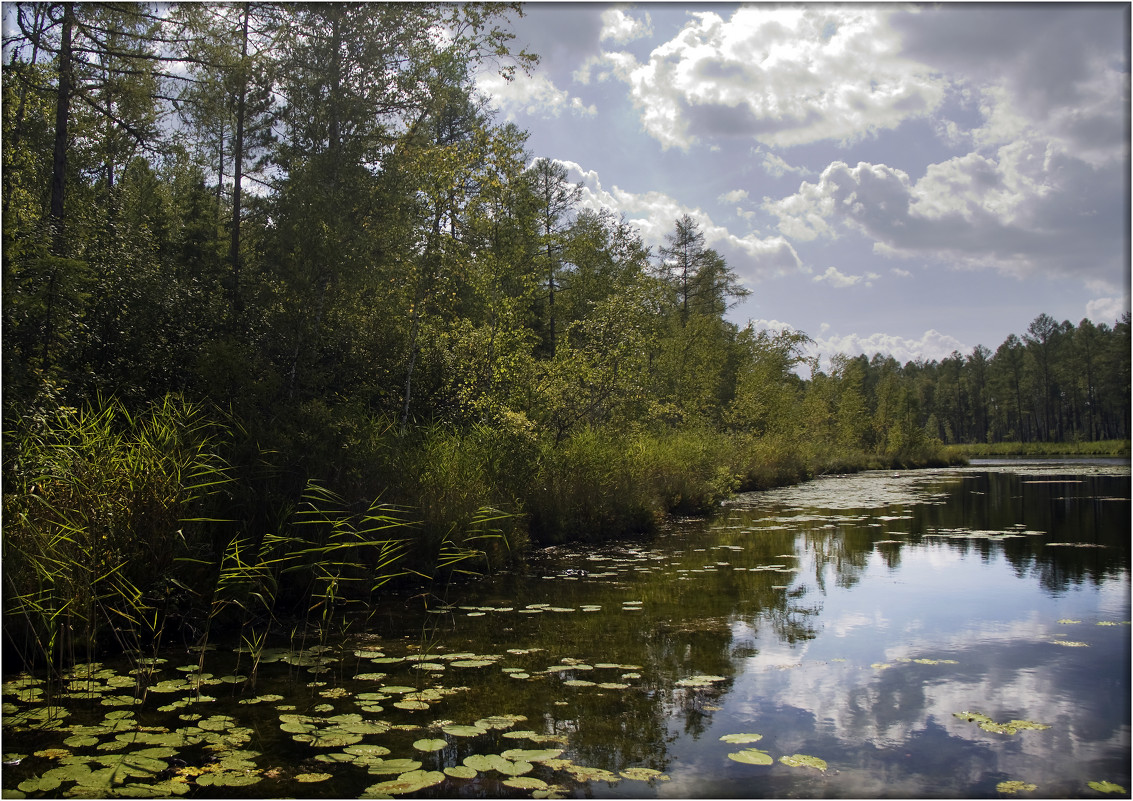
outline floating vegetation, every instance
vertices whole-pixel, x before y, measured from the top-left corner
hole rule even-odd
[[[431,752],[444,749],[449,743],[443,739],[421,739],[413,742],[412,747],[420,751],[427,752]]]
[[[1120,785],[1107,781],[1092,781],[1087,784],[1093,790],[1104,793],[1126,793],[1125,788]]]
[[[295,780],[301,783],[313,783],[325,781],[331,778],[332,774],[326,773],[301,773],[294,776]]]
[[[366,788],[361,797],[380,797],[388,795],[401,795],[415,792],[440,783],[445,780],[445,774],[438,771],[424,771],[415,769],[406,772],[394,779],[376,783]]]
[[[688,687],[699,688],[712,686],[713,684],[726,681],[727,677],[722,676],[698,674],[675,681],[676,686],[681,687]]]
[[[752,733],[739,733],[735,734],[731,734],[720,737],[720,741],[732,744],[743,744],[756,742],[762,739],[763,735]]]
[[[1049,730],[1050,726],[1032,721],[1024,720],[1011,720],[1004,723],[998,723],[989,717],[977,712],[963,711],[961,712],[953,713],[955,717],[965,721],[977,723],[981,729],[994,733],[1012,735],[1024,730]]]
[[[737,752],[729,753],[728,758],[741,763],[755,765],[770,765],[774,763],[774,759],[768,752],[754,748],[749,748]]]
[[[534,777],[518,776],[505,779],[501,783],[505,786],[515,789],[526,790],[544,790],[548,788],[547,782]]]
[[[626,779],[649,782],[654,780],[665,781],[669,781],[670,777],[661,771],[649,768],[640,767],[636,768],[628,768],[620,771],[620,775]]]
[[[1078,624],[1083,621],[1076,619],[1062,618],[1057,621],[1058,624],[1062,624],[1066,625],[1073,624]]]
[[[1010,780],[998,783],[996,787],[997,792],[1005,794],[1013,794],[1019,792],[1029,792],[1037,789],[1037,785],[1027,783],[1017,780]]]
[[[799,754],[788,756],[782,756],[779,761],[783,764],[792,767],[810,767],[825,772],[827,768],[827,763],[822,759],[817,757]]]
[[[443,772],[450,777],[460,779],[475,779],[479,772],[474,768],[463,765],[444,767]]]

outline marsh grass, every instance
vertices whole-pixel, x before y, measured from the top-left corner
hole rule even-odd
[[[100,401],[82,410],[64,407],[7,435],[11,455],[5,461],[4,527],[5,634],[28,661],[91,660],[108,638],[130,652],[156,646],[181,589],[176,574],[177,560],[200,543],[209,520],[201,516],[202,502],[229,481],[225,464],[216,452],[217,432],[200,407],[172,396],[133,416],[118,401]]]

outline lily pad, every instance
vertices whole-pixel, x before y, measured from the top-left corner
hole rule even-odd
[[[447,734],[458,737],[468,737],[477,736],[485,733],[486,729],[471,725],[448,725],[442,727],[442,731]]]
[[[769,753],[759,749],[751,748],[728,754],[728,758],[740,763],[756,765],[768,765],[773,764],[773,759]]]
[[[421,768],[422,763],[416,760],[401,758],[393,759],[376,759],[368,763],[368,769],[369,773],[378,775],[385,774],[400,774],[417,770]]]
[[[799,754],[781,757],[779,761],[783,764],[792,767],[810,767],[825,772],[827,768],[827,763],[822,759],[817,757]]]
[[[395,779],[389,780],[372,785],[365,790],[364,797],[372,797],[383,794],[394,795],[408,794],[441,783],[445,778],[445,774],[438,771],[431,771],[413,770],[400,775]]]
[[[726,681],[727,677],[721,676],[697,674],[677,681],[675,686],[686,687],[705,687],[710,686],[715,683]]]
[[[442,739],[421,739],[413,742],[413,748],[426,752],[431,752],[444,749],[448,744],[446,740]]]
[[[637,767],[639,768],[628,768],[620,772],[622,777],[633,780],[642,781],[650,781],[654,780],[667,781],[671,778],[662,772],[651,768]]]
[[[757,742],[762,739],[763,735],[752,733],[739,733],[735,734],[731,734],[720,737],[720,741],[732,744],[741,744]]]
[[[1106,781],[1092,781],[1087,784],[1093,790],[1104,793],[1120,793],[1124,794],[1126,791],[1122,786]]]
[[[543,762],[547,760],[557,758],[563,753],[563,749],[543,749],[539,750],[531,749],[510,749],[502,752],[501,756],[509,760],[519,762]]]
[[[1028,792],[1037,789],[1037,785],[1033,784],[1029,784],[1018,780],[1011,780],[998,783],[996,787],[997,792],[1005,794],[1013,794],[1022,791]]]
[[[547,782],[534,777],[519,776],[509,778],[502,781],[501,784],[514,789],[527,790],[544,790],[548,788]]]
[[[301,783],[313,783],[325,781],[331,778],[333,774],[325,773],[302,773],[295,776],[295,780]]]

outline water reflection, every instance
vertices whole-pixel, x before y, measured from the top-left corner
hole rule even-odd
[[[265,665],[254,690],[230,682],[210,706],[194,701],[190,713],[230,715],[248,730],[261,781],[247,794],[355,797],[376,780],[362,765],[325,761],[328,752],[296,740],[279,725],[284,705],[306,715],[354,715],[389,727],[364,739],[437,771],[477,754],[498,754],[518,744],[494,729],[463,739],[442,730],[507,713],[523,719],[512,728],[559,739],[572,766],[538,762],[529,773],[575,796],[772,797],[995,797],[998,782],[1017,779],[1038,785],[1041,796],[1088,796],[1087,781],[1108,780],[1129,787],[1129,469],[1040,467],[830,477],[799,487],[741,497],[713,521],[678,520],[651,540],[594,549],[552,548],[533,556],[522,569],[451,588],[460,605],[410,599],[388,606],[366,632],[317,657],[327,660],[328,674],[310,674],[305,663]],[[755,746],[773,756],[812,755],[825,760],[828,769],[736,763],[722,735],[763,734]],[[420,793],[435,796],[519,796],[490,770],[470,779],[450,778]],[[176,728],[180,709],[163,715],[152,698],[136,713],[143,725]],[[996,733],[956,713],[979,713],[992,722],[1029,721],[1046,727]],[[5,772],[5,789],[50,766],[38,757]],[[74,731],[7,740],[4,749],[48,747]],[[299,770],[333,770],[333,777],[317,791],[289,779]],[[411,745],[419,739],[448,736],[448,746],[423,758]],[[230,649],[208,657],[215,676],[235,670]],[[631,767],[664,771],[670,780],[617,778]],[[253,692],[284,695],[282,706],[240,704]],[[90,724],[107,712],[95,698],[75,718]],[[413,710],[394,703],[430,688],[436,692]],[[184,669],[187,655],[171,653],[167,673]],[[376,691],[386,699],[366,704],[358,693]]]

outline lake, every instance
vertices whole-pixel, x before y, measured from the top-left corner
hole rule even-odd
[[[1099,797],[1130,794],[1130,473],[1128,461],[984,461],[962,468],[824,477],[800,486],[737,496],[712,519],[672,520],[650,539],[536,550],[518,568],[390,602],[340,635],[288,632],[254,654],[228,645],[200,653],[172,647],[146,660],[79,665],[61,696],[36,678],[5,676],[3,795],[51,796],[346,797],[414,794],[435,797]]]

